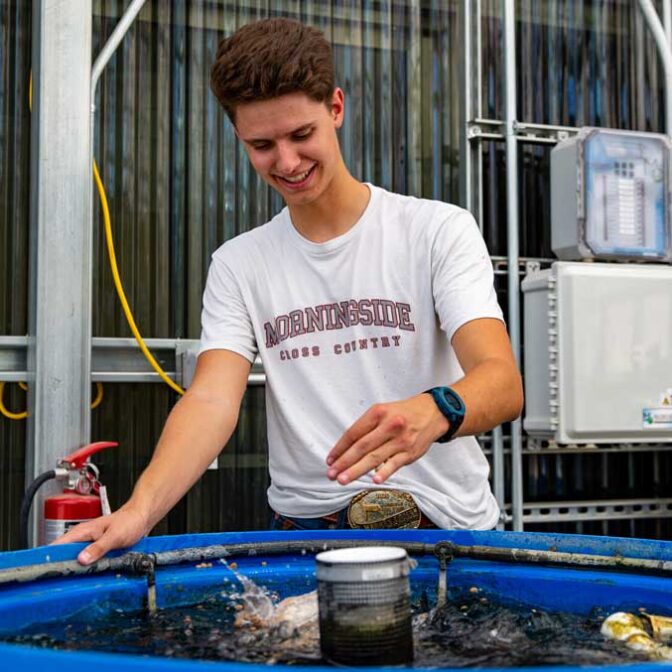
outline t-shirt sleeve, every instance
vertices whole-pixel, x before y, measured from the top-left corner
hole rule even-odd
[[[498,303],[494,285],[494,275],[491,261],[484,240],[472,215],[467,210],[457,210],[441,220],[432,244],[432,283],[435,306],[441,327],[450,340],[460,327],[471,320],[482,318],[495,318],[503,321],[502,311]]]
[[[215,256],[211,262],[203,298],[201,343],[199,353],[215,349],[224,349],[234,351],[253,363],[258,352],[251,319],[234,272],[223,258]]]

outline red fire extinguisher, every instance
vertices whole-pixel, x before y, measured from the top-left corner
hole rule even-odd
[[[21,509],[21,530],[23,547],[27,547],[27,536],[28,516],[34,495],[42,484],[54,478],[65,482],[62,494],[49,497],[44,501],[44,523],[41,542],[45,544],[51,543],[75,525],[93,519],[110,512],[105,488],[100,484],[98,468],[88,460],[94,454],[107,448],[119,446],[116,442],[101,441],[84,446],[58,462],[57,468],[40,475],[29,487],[25,494]]]

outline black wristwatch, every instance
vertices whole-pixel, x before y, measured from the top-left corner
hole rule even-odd
[[[449,430],[435,441],[439,443],[444,443],[450,441],[454,436],[463,422],[466,410],[464,403],[461,398],[454,390],[449,387],[436,387],[425,391],[432,396],[439,409],[449,422]]]

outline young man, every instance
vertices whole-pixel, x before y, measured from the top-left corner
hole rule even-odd
[[[212,89],[230,118],[256,172],[286,200],[287,208],[265,225],[227,242],[214,253],[204,296],[202,346],[194,381],[169,416],[151,463],[140,478],[129,501],[113,514],[76,527],[59,541],[94,541],[78,556],[81,563],[93,562],[111,549],[131,545],[145,535],[189,489],[225,445],[234,430],[251,363],[259,353],[266,371],[270,483],[268,494],[277,527],[400,526],[488,529],[497,523],[499,511],[488,484],[488,465],[473,435],[519,416],[522,404],[521,383],[494,292],[491,263],[477,227],[470,214],[452,205],[396,195],[354,179],[344,164],[336,135],[345,115],[344,91],[335,86],[330,47],[320,32],[293,21],[275,19],[248,24],[221,43],[212,72]]]

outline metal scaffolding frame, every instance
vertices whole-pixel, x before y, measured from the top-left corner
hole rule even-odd
[[[518,144],[523,143],[553,145],[577,133],[580,128],[530,123],[517,119],[516,102],[515,0],[506,0],[502,2],[505,120],[483,119],[481,92],[482,73],[481,54],[481,0],[461,0],[460,11],[462,42],[460,73],[461,95],[461,142],[463,149],[460,177],[460,203],[472,212],[479,223],[483,216],[483,169],[480,153],[482,140],[504,141],[506,149],[507,235],[507,258],[500,260],[500,270],[506,265],[508,285],[509,332],[514,353],[519,364],[521,355],[520,326],[520,278],[521,260],[518,253],[519,220],[518,199]],[[510,447],[506,452],[502,427],[495,428],[492,433],[493,490],[506,519],[516,531],[522,530],[525,523],[643,518],[650,517],[672,517],[671,500],[621,500],[617,502],[583,502],[525,503],[523,495],[523,454],[541,454],[530,447],[532,440],[524,441],[521,432],[521,421],[511,422]],[[672,0],[663,0],[664,28],[651,0],[639,0],[639,6],[653,35],[665,73],[665,121],[667,134],[672,132]],[[505,485],[504,474],[505,452],[511,460],[511,503],[504,502]],[[626,450],[648,450],[656,454],[671,447],[663,444],[644,447],[622,446]],[[595,450],[594,446],[574,446],[569,452],[590,452]],[[527,260],[523,263],[532,271],[531,265],[554,260]],[[546,454],[554,454],[552,447]]]

